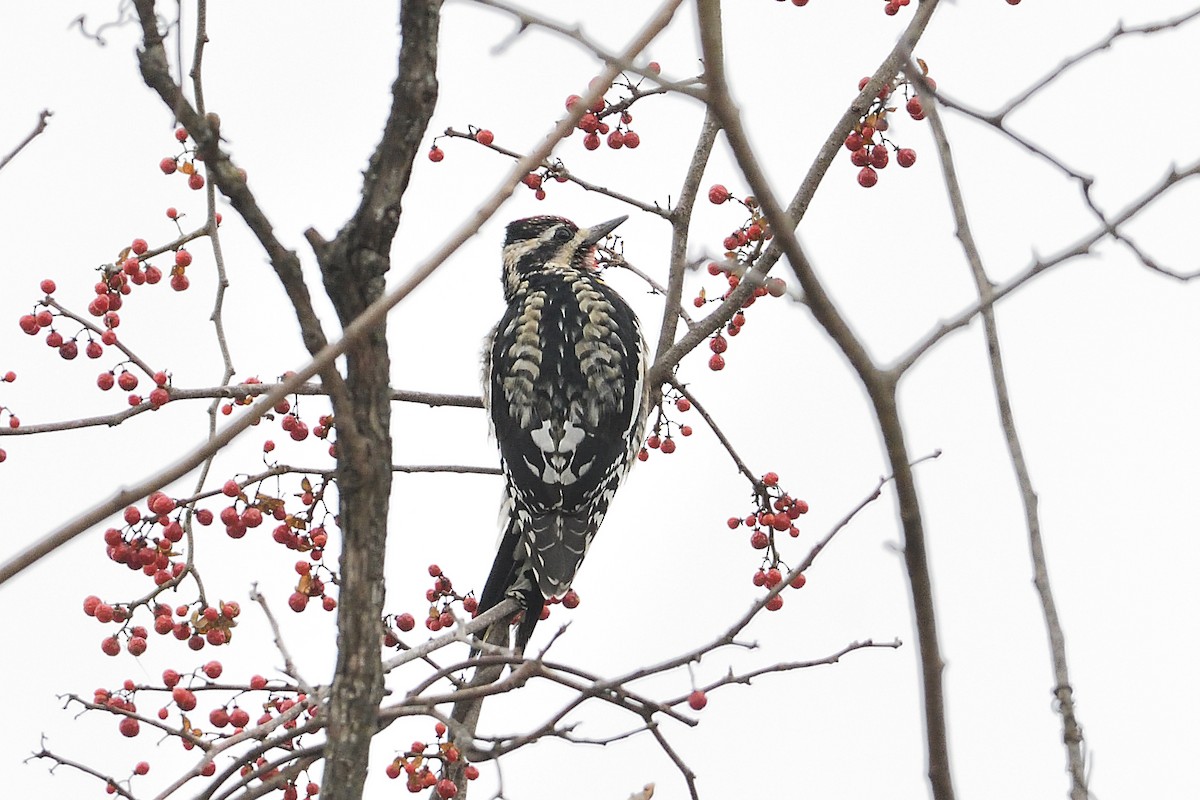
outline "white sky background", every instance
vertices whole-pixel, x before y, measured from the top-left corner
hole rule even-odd
[[[1105,243],[1096,256],[1055,270],[1003,302],[997,313],[1017,419],[1041,502],[1042,522],[1097,798],[1179,796],[1193,790],[1200,693],[1193,678],[1195,616],[1199,289],[1147,272],[1124,249]],[[0,152],[21,139],[44,106],[56,112],[47,131],[0,174],[0,241],[6,285],[0,305],[0,369],[20,374],[0,395],[27,425],[119,410],[124,395],[102,396],[93,381],[113,360],[65,362],[15,325],[53,276],[60,300],[83,310],[98,266],[139,235],[158,245],[174,235],[162,211],[170,204],[200,220],[203,198],[156,166],[176,150],[167,113],[136,75],[134,26],[108,30],[104,49],[67,28],[80,5],[54,2],[0,10]],[[892,492],[886,491],[815,563],[807,587],[746,632],[761,649],[716,651],[695,668],[697,683],[777,661],[822,658],[856,639],[904,640],[902,649],[860,651],[833,665],[714,691],[694,730],[666,721],[664,732],[698,775],[702,796],[926,797],[916,655]],[[1065,756],[1018,498],[998,428],[979,324],[950,337],[903,382],[901,400],[912,454],[944,453],[918,468],[940,622],[955,780],[962,798],[1066,797]],[[397,47],[395,3],[213,3],[205,65],[207,101],[280,237],[304,257],[315,293],[320,284],[301,232],[310,225],[330,238],[355,207],[361,172],[387,109]],[[724,628],[752,602],[757,555],[723,520],[748,509],[748,488],[693,411],[694,437],[633,471],[576,584],[583,598],[555,658],[609,676],[696,646]],[[156,679],[164,667],[191,668],[191,653],[155,635],[142,659],[99,653],[104,628],[79,611],[87,593],[123,600],[145,591],[145,581],[106,561],[97,531],[2,588],[8,722],[0,736],[3,770],[12,796],[101,796],[102,787],[70,771],[20,764],[44,732],[52,749],[121,775],[142,757],[154,765],[139,795],[191,760],[149,732],[125,742],[111,718],[63,713],[55,694]],[[755,304],[719,375],[706,369],[707,349],[686,359],[680,370],[756,472],[778,471],[787,489],[812,504],[791,560],[870,491],[885,467],[863,391],[801,306],[778,300]],[[888,361],[975,296],[956,241],[927,124],[898,118],[891,134],[919,154],[914,169],[888,168],[869,192],[841,153],[799,230],[819,272],[878,361]],[[727,51],[733,86],[776,191],[787,199],[863,75],[872,72],[912,11],[888,19],[873,0],[815,0],[807,7],[749,0],[726,5]],[[1096,199],[1112,212],[1197,155],[1195,105],[1187,100],[1200,23],[1151,38],[1131,37],[1066,76],[1009,120],[1015,128],[1096,180]],[[976,0],[941,6],[918,50],[946,93],[990,110],[1114,27],[1170,18],[1189,9],[1188,2],[1005,3]],[[192,447],[206,432],[202,405],[178,403],[116,429],[0,440],[0,558]],[[444,9],[440,61],[441,96],[431,129],[487,127],[510,149],[532,147],[599,66],[573,43],[532,30],[496,56],[511,22],[466,2]],[[501,311],[498,247],[506,220],[558,212],[587,224],[628,212],[619,202],[554,183],[540,204],[523,186],[494,220],[391,317],[394,386],[457,393],[477,392],[479,343]],[[1092,230],[1076,186],[980,125],[945,114],[977,240],[992,278],[998,282]],[[497,477],[397,475],[389,559],[389,609],[423,613],[427,563],[439,562],[459,587],[480,586],[494,553]],[[280,662],[245,594],[255,579],[269,596],[309,680],[327,681],[333,660],[330,614],[287,611],[292,560],[261,530],[234,544],[214,527],[200,544],[208,591],[246,608],[233,647],[204,651],[241,681]],[[663,798],[687,794],[679,774],[646,734],[602,749],[550,741],[503,760],[506,797],[622,798],[652,780]],[[139,287],[122,312],[121,339],[184,387],[213,385],[221,373],[211,334],[212,256],[197,242],[189,292]],[[295,321],[260,250],[227,208],[223,240],[232,282],[225,312],[239,376],[271,378],[304,361]],[[676,195],[701,118],[695,103],[649,98],[632,109],[639,150],[584,152],[577,134],[556,152],[581,177],[651,202]],[[393,283],[402,278],[493,190],[511,162],[462,140],[443,140],[444,163],[417,162],[394,252]],[[481,411],[395,407],[397,462],[495,464]],[[1184,185],[1128,229],[1155,258],[1184,272],[1198,269],[1191,233],[1199,190]],[[603,4],[528,3],[618,49],[651,5],[613,0]],[[320,443],[293,445],[277,428],[250,431],[217,466],[210,483],[255,469],[262,438],[276,439],[281,462],[327,466]],[[520,732],[563,698],[534,689],[489,702],[482,727],[491,732]],[[637,213],[621,230],[630,260],[664,280],[668,226]],[[647,54],[677,79],[697,71],[693,18],[685,11]],[[697,258],[742,222],[734,208],[699,203],[692,231]],[[661,304],[629,274],[610,275],[656,335]],[[376,770],[432,725],[399,723],[377,739]],[[599,737],[634,727],[637,720],[590,706],[577,733]],[[706,179],[745,193],[721,140]],[[689,691],[684,672],[639,687],[662,699]],[[371,798],[405,791],[380,777],[368,785]],[[559,610],[534,639],[543,643],[565,615]],[[331,334],[337,317],[322,303],[322,319]]]

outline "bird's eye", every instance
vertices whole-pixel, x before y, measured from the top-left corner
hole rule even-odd
[[[560,242],[566,242],[573,238],[573,234],[567,227],[560,227],[555,231],[554,236],[555,239]]]

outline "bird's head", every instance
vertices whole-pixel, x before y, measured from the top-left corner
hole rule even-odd
[[[524,277],[534,273],[550,270],[589,270],[595,268],[595,247],[602,239],[629,217],[623,216],[586,228],[581,228],[566,218],[554,216],[537,216],[513,221],[507,226],[503,254],[504,278],[506,297],[511,297]]]

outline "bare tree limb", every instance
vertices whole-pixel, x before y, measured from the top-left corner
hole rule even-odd
[[[781,248],[801,285],[813,316],[849,361],[868,393],[894,474],[904,538],[904,557],[914,611],[921,667],[929,779],[935,800],[951,800],[955,797],[950,765],[942,675],[943,665],[937,630],[936,612],[921,510],[898,406],[895,377],[877,367],[824,288],[795,236],[795,218],[778,204],[742,126],[739,111],[731,97],[725,77],[719,1],[698,0],[699,22],[710,93],[710,106],[720,119],[736,160],[776,235],[771,245]],[[920,5],[909,28],[921,31],[938,3],[934,0],[927,0]],[[863,89],[875,93],[894,72],[885,77],[878,73]],[[907,57],[915,40],[905,35],[895,56]]]
[[[993,304],[993,285],[986,272],[982,258],[974,239],[957,175],[951,148],[936,102],[929,102],[926,109],[938,151],[947,192],[956,224],[956,231],[978,292],[990,368],[998,410],[1010,459],[1019,487],[1025,514],[1035,585],[1041,606],[1049,640],[1055,683],[1053,691],[1063,726],[1063,736],[1071,785],[1070,796],[1072,800],[1088,800],[1089,794],[1084,758],[1083,732],[1076,716],[1067,660],[1064,632],[1059,619],[1042,543],[1037,497],[1017,430],[1007,383]],[[920,75],[920,69],[910,62],[909,75]]]

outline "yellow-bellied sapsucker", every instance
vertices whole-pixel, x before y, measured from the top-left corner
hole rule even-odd
[[[566,593],[620,484],[640,449],[648,406],[646,349],[636,316],[624,300],[600,279],[595,263],[595,246],[627,217],[622,217],[585,229],[561,217],[541,216],[510,222],[503,250],[503,279],[507,310],[488,338],[484,358],[484,397],[501,456],[505,485],[502,541],[477,607],[480,614],[510,596],[518,599],[525,611],[516,636],[516,647],[522,650],[539,619],[545,599]]]

